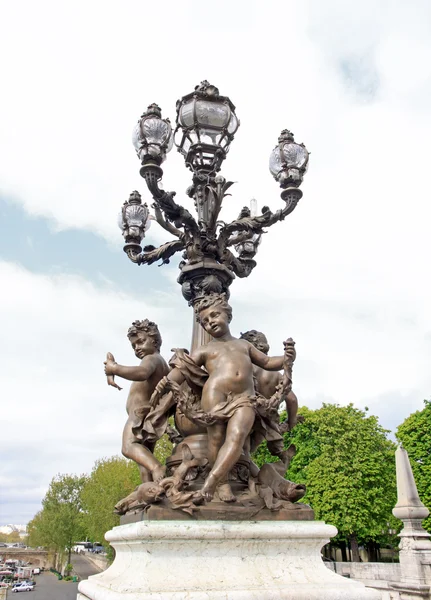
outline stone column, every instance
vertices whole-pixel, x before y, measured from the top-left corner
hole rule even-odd
[[[407,451],[401,445],[396,451],[396,469],[398,500],[392,514],[403,522],[404,527],[399,535],[401,539],[400,546],[401,584],[392,584],[393,588],[399,590],[401,599],[431,599],[430,587],[431,583],[431,546],[430,535],[422,526],[422,520],[429,515],[429,511],[420,500],[411,467]]]

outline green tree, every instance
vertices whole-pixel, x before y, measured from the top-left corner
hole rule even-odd
[[[386,533],[388,521],[392,523],[391,511],[396,501],[395,461],[394,456],[395,444],[387,438],[387,432],[379,424],[377,418],[349,405],[345,407],[325,403],[320,409],[314,411],[304,407],[299,411],[305,421],[298,424],[292,433],[285,435],[286,444],[294,443],[297,449],[287,474],[288,479],[307,484],[307,493],[304,501],[310,504],[315,511],[316,519],[321,519],[336,526],[339,532],[336,541],[351,543],[353,560],[359,560],[358,544],[380,541]],[[264,446],[259,449],[255,456],[258,463],[267,462],[268,452]]]
[[[82,498],[84,510],[84,523],[87,534],[91,540],[103,543],[105,533],[119,524],[119,516],[113,513],[113,509],[116,503],[136,488],[141,482],[138,466],[134,462],[117,456],[101,459],[94,464],[92,471],[83,489]],[[166,459],[172,452],[172,445],[166,434],[157,442],[154,454],[161,463],[165,465]]]
[[[126,496],[141,483],[139,471],[137,464],[127,459],[114,456],[96,461],[83,489],[82,494],[82,500],[84,511],[84,525],[88,536],[91,540],[103,543],[105,533],[113,527],[119,525],[119,516],[113,513],[114,506],[118,501]]]
[[[166,433],[158,440],[156,446],[154,450],[154,454],[157,459],[161,464],[165,464],[168,457],[172,455],[173,446],[168,437]]]
[[[27,525],[28,539],[29,545],[33,547],[43,546],[49,549],[55,550],[55,545],[53,536],[51,534],[51,523],[45,511],[40,510]]]
[[[68,564],[71,560],[72,546],[84,536],[83,517],[81,499],[81,493],[86,480],[86,476],[64,475],[54,477],[42,502],[42,510],[36,514],[28,527],[30,545],[44,546],[55,551],[61,556],[66,551],[68,555]]]
[[[22,541],[19,532],[15,531],[10,532],[9,534],[5,533],[0,533],[0,542],[11,543],[15,543],[20,542]]]
[[[427,508],[431,511],[431,401],[424,400],[424,408],[411,414],[397,429],[396,436],[408,453],[420,498]],[[431,532],[431,517],[429,517],[422,523],[430,534]]]

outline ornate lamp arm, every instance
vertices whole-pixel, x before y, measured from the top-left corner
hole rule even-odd
[[[197,222],[188,210],[174,202],[173,198],[175,193],[164,193],[162,197],[156,200],[156,203],[164,214],[167,220],[173,222],[176,228],[183,227],[184,229],[192,234],[199,234],[199,227]]]
[[[147,162],[143,164],[140,170],[140,174],[144,179],[146,183],[148,189],[153,197],[156,203],[163,195],[167,193],[159,187],[159,182],[163,175],[163,171],[160,166],[152,162]],[[171,193],[175,196],[175,191]]]
[[[230,250],[226,249],[222,259],[222,263],[232,270],[239,278],[243,278],[248,277],[257,264],[252,258],[236,257]]]
[[[156,221],[160,226],[173,235],[180,239],[182,238],[184,234],[170,223],[163,218],[162,212],[159,207],[155,202],[152,206],[153,210],[154,209]]]
[[[249,216],[245,216],[226,225],[221,228],[218,240],[218,246],[221,257],[225,252],[227,247],[237,243],[238,234],[243,235],[239,232],[249,235],[263,233],[263,228],[272,226],[275,223],[282,220],[294,210],[299,200],[302,196],[302,191],[294,187],[290,187],[282,192],[281,196],[285,203],[285,207],[273,213],[267,206],[262,209],[262,215],[253,217]]]
[[[189,211],[176,203],[173,199],[177,192],[166,192],[159,187],[159,182],[162,178],[163,172],[159,166],[153,163],[146,163],[141,167],[140,172],[141,176],[145,179],[148,188],[153,197],[155,203],[164,214],[167,221],[173,222],[176,228],[183,227],[192,233],[199,232],[198,224]],[[160,223],[165,229],[164,225]]]
[[[237,234],[230,237],[227,241],[227,247],[234,246],[243,242],[251,239],[251,238],[254,234],[251,232],[247,231],[243,231],[243,232]]]
[[[271,211],[267,211],[272,215],[268,218],[268,222],[263,224],[264,228],[270,226],[279,221],[283,220],[295,209],[298,202],[302,197],[303,194],[301,190],[295,187],[289,187],[281,192],[281,197],[285,203],[285,207],[276,211],[273,215]],[[264,215],[261,217],[255,217],[260,220]]]
[[[161,264],[168,264],[170,259],[176,252],[184,250],[185,246],[182,240],[175,240],[163,244],[157,248],[150,246],[145,246],[143,252],[137,252],[135,248],[127,247],[125,251],[131,261],[139,265],[144,264],[151,264],[159,260],[163,260]]]

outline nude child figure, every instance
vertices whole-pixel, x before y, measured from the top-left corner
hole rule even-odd
[[[201,406],[204,411],[215,416],[219,410],[230,416],[208,427],[208,460],[211,468],[201,492],[206,501],[211,501],[217,488],[219,498],[225,502],[236,501],[227,480],[228,474],[240,457],[244,445],[253,427],[256,414],[253,404],[255,393],[253,377],[253,364],[268,370],[278,371],[282,368],[285,356],[269,357],[245,340],[235,338],[231,335],[229,326],[232,316],[232,310],[224,294],[211,294],[196,303],[194,308],[197,319],[205,330],[213,337],[212,341],[194,351],[191,357],[196,364],[205,368],[209,376],[202,389]],[[163,393],[169,380],[179,384],[185,381],[180,369],[176,368],[171,371],[166,380],[160,382],[156,388],[157,395]]]
[[[134,460],[139,466],[141,477],[143,483],[151,481],[158,482],[165,476],[165,467],[154,457],[153,452],[155,444],[143,443],[140,434],[143,422],[151,408],[150,401],[151,396],[160,380],[169,373],[169,368],[160,353],[162,341],[157,325],[146,318],[144,321],[134,321],[127,334],[136,357],[142,362],[137,366],[124,366],[117,364],[109,352],[105,364],[105,373],[108,377],[108,383],[117,387],[112,376],[118,376],[133,382],[130,388],[126,406],[128,418],[123,431],[122,446],[122,454],[127,458]]]
[[[264,397],[269,399],[274,395],[279,384],[282,378],[281,374],[277,372],[271,372],[255,366],[253,370],[257,383],[257,391]],[[286,396],[285,401],[287,416],[287,420],[280,425],[280,431],[283,433],[287,431],[291,431],[297,423],[298,400],[292,389]],[[252,344],[259,350],[265,354],[269,353],[269,345],[266,337],[263,333],[256,330],[251,330],[241,334],[241,339],[245,339]]]

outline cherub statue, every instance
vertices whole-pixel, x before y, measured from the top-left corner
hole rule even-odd
[[[208,461],[211,469],[200,492],[206,501],[211,501],[216,491],[220,499],[226,502],[236,501],[228,482],[228,474],[239,459],[244,445],[254,425],[256,416],[253,365],[276,372],[281,369],[287,358],[292,362],[296,356],[293,344],[286,344],[285,356],[269,357],[244,339],[237,339],[230,334],[229,324],[232,318],[232,310],[224,294],[210,294],[197,301],[194,306],[196,317],[203,327],[213,338],[209,343],[197,349],[186,359],[196,367],[204,367],[205,371],[199,370],[205,375],[200,404],[206,419],[208,438]],[[181,366],[177,366],[163,379],[157,385],[151,401],[155,406],[166,389],[176,388],[187,379]]]
[[[274,396],[278,387],[282,381],[282,376],[279,372],[268,371],[254,365],[253,371],[257,384],[257,391],[263,396],[268,399]],[[287,416],[287,420],[281,424],[280,429],[281,433],[292,430],[297,423],[298,400],[294,392],[291,390],[279,401],[285,401]],[[256,330],[250,330],[241,334],[241,339],[245,339],[252,344],[259,350],[265,354],[269,353],[269,345],[266,337],[263,333]],[[278,456],[277,452],[272,452],[269,443],[268,448],[273,455]]]
[[[128,418],[124,428],[122,442],[122,454],[136,462],[140,469],[141,478],[143,482],[159,482],[165,476],[165,467],[160,464],[153,454],[155,442],[143,442],[141,432],[143,423],[150,409],[150,398],[160,380],[169,373],[169,368],[160,353],[162,341],[157,325],[146,319],[142,321],[134,321],[127,334],[135,354],[141,361],[138,366],[123,366],[116,363],[112,354],[108,353],[105,363],[105,373],[108,378],[108,383],[118,388],[114,381],[114,376],[118,376],[133,382],[131,386],[126,406]]]

